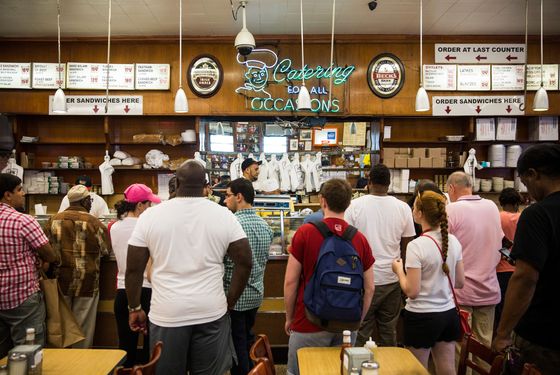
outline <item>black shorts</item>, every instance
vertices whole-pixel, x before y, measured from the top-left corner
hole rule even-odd
[[[455,308],[444,312],[418,313],[404,310],[404,345],[415,348],[430,348],[434,346],[436,342],[449,342],[458,340],[461,336],[460,323],[459,316],[457,311]]]

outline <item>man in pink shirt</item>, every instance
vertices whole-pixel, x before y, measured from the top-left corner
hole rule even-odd
[[[463,288],[456,290],[457,299],[462,308],[471,312],[471,326],[474,334],[480,342],[487,346],[491,344],[495,311],[495,307],[500,301],[500,290],[496,273],[496,267],[500,260],[500,254],[498,250],[501,248],[503,235],[498,208],[494,202],[472,194],[472,178],[463,172],[455,172],[448,177],[447,186],[451,203],[447,207],[449,227],[449,232],[457,237],[463,248],[463,258],[465,274],[465,283]]]

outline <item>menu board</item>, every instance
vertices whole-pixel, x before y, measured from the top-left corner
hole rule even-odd
[[[458,65],[458,78],[457,76],[458,85],[457,89],[461,91],[490,91],[490,65]]]
[[[168,90],[170,87],[170,64],[137,64],[135,66],[135,89],[140,90]]]
[[[457,67],[454,63],[449,65],[423,65],[423,85],[426,90],[439,91],[453,91],[457,90]]]
[[[30,77],[31,63],[0,63],[0,88],[15,89],[31,89],[31,81]]]
[[[559,74],[559,64],[544,64],[543,67],[543,78],[544,88],[547,90],[559,90],[558,72]],[[541,72],[540,65],[527,64],[527,90],[539,90],[541,83]]]
[[[66,64],[61,62],[60,66],[58,63],[33,63],[32,85],[33,89],[49,89],[66,88]]]
[[[492,90],[497,91],[520,91],[524,89],[524,65],[492,65]]]
[[[107,83],[107,65],[102,63],[77,63],[69,62],[67,70],[67,87],[70,89],[83,89],[102,90],[106,89]],[[109,89],[116,90],[134,90],[134,64],[110,64],[109,73]]]

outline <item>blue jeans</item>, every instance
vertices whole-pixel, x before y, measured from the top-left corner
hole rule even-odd
[[[245,375],[250,371],[253,366],[249,356],[250,348],[255,341],[255,337],[252,331],[255,321],[258,308],[257,308],[245,311],[230,310],[231,327],[233,343],[237,357],[238,363],[233,365],[230,371],[231,375]]]
[[[0,310],[0,358],[5,357],[10,349],[15,345],[19,345],[24,344],[26,336],[26,328],[35,328],[35,344],[45,345],[46,327],[45,325],[46,313],[42,292],[38,291],[30,296],[21,304],[13,309],[5,310]]]

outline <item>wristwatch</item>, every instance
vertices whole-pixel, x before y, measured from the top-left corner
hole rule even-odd
[[[142,308],[141,304],[135,307],[132,307],[128,306],[128,309],[129,313],[134,312],[136,312],[142,310]]]

